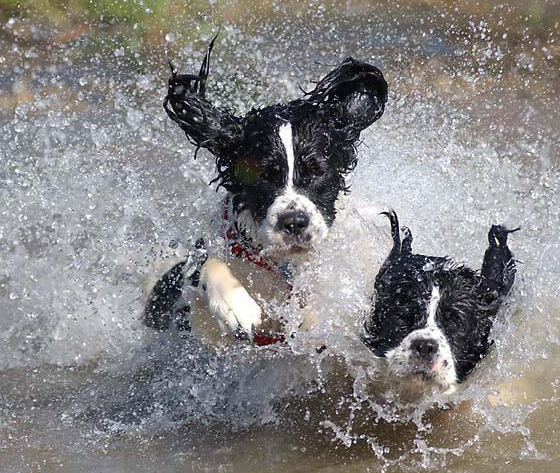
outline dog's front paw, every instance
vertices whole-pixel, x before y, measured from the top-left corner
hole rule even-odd
[[[253,330],[260,326],[262,312],[260,307],[248,293],[244,287],[238,285],[237,287],[231,288],[221,291],[213,291],[213,293],[208,295],[208,303],[211,313],[218,318],[219,322],[225,324],[228,329],[239,337],[243,339],[242,332],[251,337]]]
[[[223,329],[234,334],[239,338],[252,338],[253,331],[260,326],[262,319],[262,312],[260,307],[254,300],[247,291],[233,275],[226,264],[218,260],[211,259],[206,262],[202,269],[200,282],[203,296],[207,302],[210,311]]]

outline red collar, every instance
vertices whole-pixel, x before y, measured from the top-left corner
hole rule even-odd
[[[289,276],[287,269],[282,267],[270,259],[261,254],[261,250],[254,245],[251,239],[247,238],[237,227],[235,222],[231,218],[233,211],[231,199],[229,197],[225,199],[222,217],[225,223],[224,232],[224,236],[228,244],[231,254],[244,260],[252,263],[260,267],[280,274],[287,280]]]

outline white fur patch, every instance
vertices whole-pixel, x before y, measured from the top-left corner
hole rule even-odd
[[[218,316],[218,320],[226,323],[228,329],[233,332],[241,327],[246,333],[251,334],[253,327],[257,328],[261,323],[261,309],[258,305],[248,293],[244,287],[239,286],[231,290],[222,292],[213,292],[212,296],[208,300],[208,304],[213,315]]]
[[[222,329],[226,332],[234,332],[239,329],[243,329],[250,337],[254,328],[258,328],[262,320],[262,312],[259,306],[240,283],[233,275],[226,263],[215,259],[209,259],[203,266],[201,271],[199,288],[202,296],[207,302],[211,315],[215,317]]]
[[[262,240],[258,234],[259,226],[248,209],[244,209],[236,214],[235,223],[238,229],[244,232],[245,236],[259,244],[262,244]]]
[[[286,152],[288,169],[287,187],[289,188],[293,187],[294,180],[294,176],[295,158],[293,146],[293,135],[292,128],[291,124],[288,122],[280,126],[278,133],[281,139],[284,146]]]
[[[431,297],[429,302],[428,309],[428,315],[427,324],[428,326],[432,325],[436,325],[435,318],[440,299],[440,294],[439,287],[435,284],[432,289]]]

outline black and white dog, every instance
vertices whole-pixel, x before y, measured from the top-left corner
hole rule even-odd
[[[349,57],[317,83],[316,88],[294,101],[251,110],[245,117],[237,117],[229,110],[216,108],[205,97],[210,58],[215,38],[210,44],[198,75],[179,74],[173,65],[164,107],[169,116],[183,129],[188,139],[198,148],[208,149],[216,157],[217,175],[215,181],[227,191],[227,197],[221,210],[222,224],[220,232],[227,249],[220,254],[208,247],[208,259],[204,254],[206,244],[199,243],[199,256],[178,264],[165,274],[152,289],[145,308],[145,324],[162,331],[176,317],[184,327],[189,311],[188,304],[180,301],[187,288],[194,286],[206,303],[210,315],[215,318],[224,332],[250,338],[261,323],[262,310],[231,269],[232,255],[237,256],[246,264],[268,269],[285,277],[293,270],[293,261],[308,253],[324,239],[336,215],[335,204],[340,193],[347,191],[345,176],[357,163],[356,149],[361,131],[382,116],[387,96],[387,84],[381,72],[373,66]]]
[[[435,386],[447,392],[453,392],[457,384],[464,380],[486,354],[491,346],[490,333],[498,310],[513,284],[516,271],[515,260],[507,245],[508,234],[517,230],[509,230],[502,226],[493,225],[488,234],[489,246],[485,253],[481,271],[474,271],[446,257],[436,257],[413,254],[411,249],[412,235],[408,229],[403,228],[404,238],[401,244],[397,215],[393,211],[384,213],[390,218],[393,247],[376,278],[372,311],[365,325],[364,343],[376,356],[386,358],[389,378],[426,387]]]

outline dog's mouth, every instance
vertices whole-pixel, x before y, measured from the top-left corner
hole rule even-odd
[[[284,245],[288,248],[293,249],[298,249],[307,250],[311,248],[313,239],[311,233],[308,234],[306,233],[299,235],[292,235],[288,233],[284,233],[282,236],[282,241]]]
[[[424,359],[415,358],[406,360],[401,358],[394,359],[388,358],[388,373],[406,385],[416,386],[420,390],[436,388],[440,390],[446,391],[456,383],[455,375],[453,370],[452,361],[445,357],[440,355]]]
[[[415,364],[411,367],[407,377],[420,384],[435,384],[440,385],[439,376],[445,369],[448,365],[448,361],[437,359],[428,363]]]
[[[277,197],[268,210],[265,218],[260,227],[265,243],[264,245],[278,252],[292,254],[309,252],[310,249],[326,237],[328,229],[327,222],[314,203],[306,197],[289,188],[285,193]]]
[[[281,230],[275,230],[275,231],[268,233],[267,244],[263,246],[270,248],[269,251],[276,253],[281,253],[291,255],[298,255],[310,252],[317,242],[317,238],[312,235],[312,232],[295,235],[289,233]]]
[[[434,380],[434,373],[423,370],[416,370],[412,372],[411,371],[410,377],[416,380],[423,382],[433,382]]]

